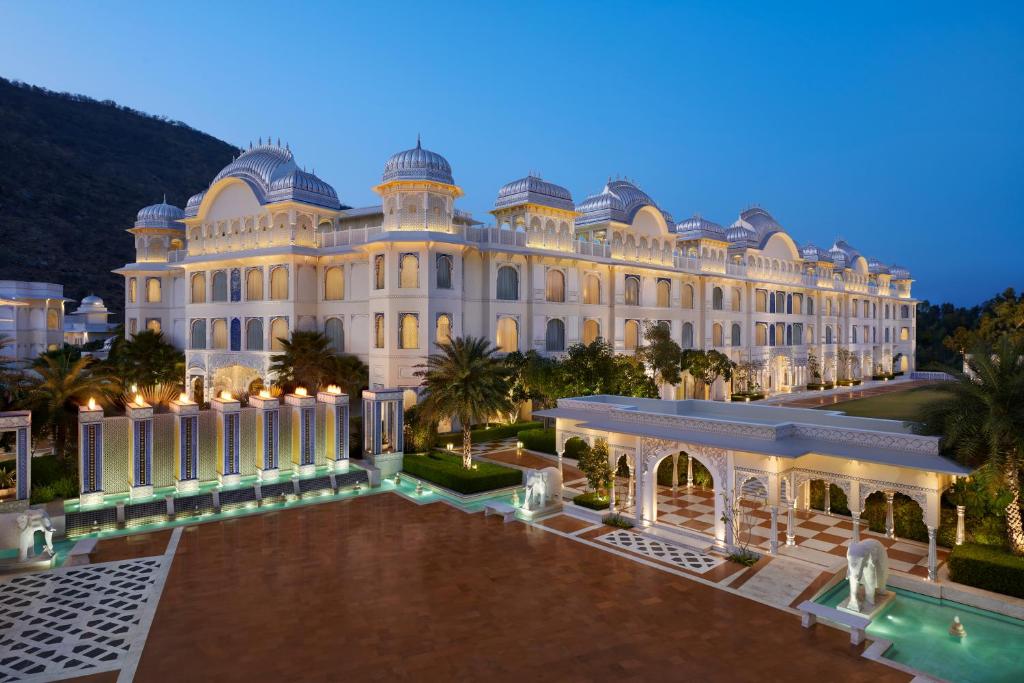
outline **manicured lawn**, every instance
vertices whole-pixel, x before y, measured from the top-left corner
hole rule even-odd
[[[461,455],[436,451],[428,454],[406,455],[403,460],[403,470],[413,475],[462,494],[471,494],[511,486],[516,486],[522,484],[522,474],[520,470],[492,463],[474,461],[474,469],[468,471],[461,466]]]
[[[842,411],[851,416],[880,418],[907,421],[919,421],[924,407],[947,396],[945,394],[931,387],[919,387],[904,391],[885,394],[823,406],[818,409]]]

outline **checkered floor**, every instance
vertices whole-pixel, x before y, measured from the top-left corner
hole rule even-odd
[[[471,448],[473,457],[480,456],[485,456],[491,453],[516,449],[517,437],[512,437],[508,438],[479,443],[472,443]],[[455,443],[455,450],[461,449],[461,440],[453,443]]]

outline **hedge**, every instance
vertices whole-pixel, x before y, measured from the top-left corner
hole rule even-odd
[[[529,421],[512,424],[481,428],[471,430],[471,439],[473,443],[481,443],[516,436],[521,431],[527,429],[534,429],[542,427],[542,423]],[[438,440],[443,443],[449,441],[460,444],[462,439],[462,431],[443,433],[438,435]]]
[[[713,484],[712,476],[705,466],[695,459],[693,461],[694,484],[703,488],[710,488]],[[672,457],[666,457],[659,465],[657,471],[657,484],[663,486],[672,486]],[[684,453],[678,460],[678,469],[679,485],[685,486],[687,479],[687,457]]]
[[[1024,557],[1015,556],[999,547],[974,544],[966,544],[959,546],[955,546],[949,556],[948,563],[950,578],[959,583],[1019,598],[1024,598]]]
[[[731,395],[731,400],[735,402],[744,402],[760,400],[765,398],[765,394],[759,392],[751,393],[744,393],[735,393]]]
[[[579,506],[596,510],[601,510],[609,508],[610,504],[610,499],[601,495],[597,492],[589,492],[578,495],[573,498],[573,503]]]
[[[531,450],[552,454],[556,454],[555,441],[555,429],[528,429],[518,432],[518,440],[524,443],[524,448]]]
[[[820,383],[816,382],[807,384],[806,387],[809,390],[818,390],[831,389],[835,386],[834,382],[828,381],[829,382]]]
[[[403,460],[403,471],[462,494],[470,494],[522,484],[522,474],[520,470],[488,462],[474,462],[474,469],[467,470],[462,467],[461,455],[434,451],[428,454],[418,455],[406,455]]]
[[[836,381],[836,386],[856,386],[862,383],[862,379],[840,379]]]
[[[917,502],[901,493],[897,492],[894,498],[894,522],[896,536],[924,542],[928,541],[927,529],[923,520],[923,511]],[[886,503],[884,492],[876,491],[867,497],[860,519],[867,524],[870,530],[879,533],[885,533]],[[850,516],[850,511],[846,496],[842,489],[834,485],[830,485],[830,509],[832,513],[842,516]],[[824,481],[814,479],[811,483],[810,508],[817,510],[824,510]]]

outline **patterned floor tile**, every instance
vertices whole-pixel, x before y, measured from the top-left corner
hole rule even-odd
[[[618,530],[598,537],[598,540],[654,558],[674,564],[680,567],[701,574],[725,562],[724,558],[710,555],[679,545],[656,539],[647,538],[628,530]]]

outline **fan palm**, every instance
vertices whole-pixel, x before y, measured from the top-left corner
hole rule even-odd
[[[279,339],[282,345],[282,353],[271,356],[271,372],[276,374],[278,384],[293,388],[300,386],[314,391],[331,381],[336,367],[336,354],[330,349],[330,341],[323,333],[314,331],[293,331],[290,339]]]
[[[1020,505],[1021,473],[1024,468],[1024,344],[1003,336],[994,346],[981,346],[966,358],[966,370],[954,373],[955,381],[942,384],[936,388],[947,394],[946,398],[931,405],[924,412],[923,428],[926,432],[943,436],[944,447],[960,462],[971,467],[980,468],[1005,487],[1010,499],[1006,509],[1007,534],[1011,551],[1016,555],[1024,555],[1024,535]]]
[[[488,419],[498,413],[506,413],[511,409],[509,386],[510,370],[496,355],[497,349],[484,338],[461,337],[438,345],[439,352],[428,356],[427,362],[416,375],[422,378],[425,392],[424,411],[434,419],[456,416],[462,428],[462,463],[464,468],[471,469],[471,428],[474,423]]]
[[[42,424],[52,437],[55,451],[58,456],[65,455],[76,425],[78,407],[90,397],[108,395],[116,383],[104,374],[91,372],[92,359],[88,357],[71,358],[68,354],[43,356],[33,367],[38,377],[29,393],[29,401],[34,410],[42,419]]]

